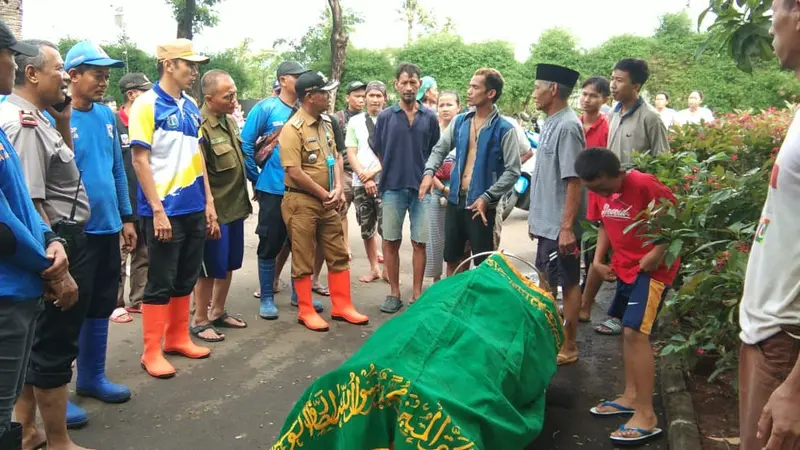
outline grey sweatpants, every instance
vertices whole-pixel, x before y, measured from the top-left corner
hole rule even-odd
[[[18,301],[14,301],[7,299],[0,299],[0,436],[9,429],[13,408],[23,388],[33,341],[36,322],[43,309],[43,300],[37,299]]]

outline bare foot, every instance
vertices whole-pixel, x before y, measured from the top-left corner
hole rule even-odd
[[[58,445],[48,444],[47,450],[95,450],[80,446],[70,441],[62,445]]]
[[[373,271],[369,274],[364,276],[359,277],[359,281],[363,283],[370,283],[374,281],[378,280],[382,278],[382,276],[380,272]]]
[[[44,431],[34,427],[23,430],[22,450],[37,450],[45,447],[47,443],[46,435]]]

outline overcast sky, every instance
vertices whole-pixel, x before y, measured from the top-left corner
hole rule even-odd
[[[594,47],[613,35],[628,33],[645,36],[651,34],[662,14],[686,9],[694,20],[707,5],[709,0],[526,0],[420,0],[442,23],[447,16],[452,17],[458,33],[468,41],[505,40],[515,45],[517,59],[526,59],[529,47],[543,30],[557,26],[569,29],[578,37],[582,48]],[[42,38],[55,41],[65,36],[95,40],[100,43],[114,41],[119,32],[114,19],[116,7],[122,6],[129,36],[141,49],[153,53],[157,43],[175,37],[176,27],[166,0],[25,0],[22,32],[25,38]],[[317,22],[320,12],[328,6],[325,0],[291,0],[287,2],[243,0],[225,0],[217,8],[221,20],[217,27],[205,30],[194,39],[201,50],[215,51],[234,46],[247,38],[253,39],[255,48],[270,48],[277,38],[294,39],[303,35],[309,27]],[[342,0],[342,4],[361,13],[365,20],[350,37],[355,46],[370,48],[399,47],[406,42],[406,30],[396,11],[402,0]],[[277,4],[285,6],[290,11],[275,13]]]

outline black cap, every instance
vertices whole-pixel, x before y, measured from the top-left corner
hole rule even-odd
[[[352,93],[354,91],[362,89],[366,89],[367,85],[364,83],[360,81],[354,81],[350,83],[349,83],[347,87],[346,92],[348,94]]]
[[[39,48],[36,46],[18,42],[13,33],[1,19],[0,21],[0,49],[9,48],[13,53],[33,57],[39,55]]]
[[[120,91],[123,93],[133,89],[146,91],[152,88],[152,84],[145,74],[136,72],[132,72],[124,75],[119,82]]]
[[[538,64],[536,72],[536,80],[546,81],[558,83],[573,88],[577,82],[580,75],[577,71],[561,66],[549,64]]]
[[[300,75],[309,71],[309,69],[307,69],[301,64],[296,61],[283,61],[279,66],[277,70],[277,78],[280,78],[281,76],[294,75]]]
[[[319,90],[324,91],[329,91],[335,89],[340,84],[337,82],[329,82],[327,78],[320,72],[315,72],[309,71],[299,76],[295,84],[295,90],[299,98],[303,99],[306,93]]]

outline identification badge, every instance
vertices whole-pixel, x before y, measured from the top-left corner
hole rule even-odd
[[[210,141],[211,145],[214,145],[226,142],[227,139],[224,137],[217,137],[219,138],[215,138]]]

